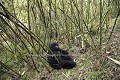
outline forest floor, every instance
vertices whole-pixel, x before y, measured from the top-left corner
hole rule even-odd
[[[77,63],[77,66],[75,68],[68,70],[64,69],[58,70],[52,70],[52,72],[50,73],[46,72],[46,70],[43,70],[40,75],[39,73],[38,75],[38,73],[34,74],[36,76],[32,78],[34,79],[32,80],[120,80],[120,65],[117,64],[113,61],[106,57],[107,56],[111,57],[113,59],[120,61],[120,28],[117,28],[114,32],[109,43],[107,45],[103,46],[102,51],[96,50],[94,50],[90,48],[85,50],[80,48],[80,47],[73,46],[73,47],[69,49],[69,52],[71,55],[74,54],[74,57],[73,57]],[[97,55],[96,51],[99,52],[100,53],[98,53]]]

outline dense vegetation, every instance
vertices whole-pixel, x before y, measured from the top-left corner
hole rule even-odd
[[[63,80],[116,80],[120,80],[120,61],[119,63],[120,57],[120,4],[120,0],[1,0],[0,3],[0,80]],[[77,63],[76,67],[70,70],[63,69],[61,70],[52,70],[49,66],[46,60],[46,56],[48,48],[47,44],[52,41],[53,42],[58,42],[63,49],[67,49],[69,53],[73,56]]]

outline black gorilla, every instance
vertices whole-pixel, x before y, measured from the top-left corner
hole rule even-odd
[[[53,42],[51,42],[50,44],[49,42],[48,48],[49,46],[50,50],[48,50],[48,57],[47,55],[48,62],[51,67],[55,69],[62,69],[60,68],[70,69],[76,66],[76,62],[74,62],[72,58],[69,56],[67,51],[60,48],[59,49],[59,45],[57,43]]]

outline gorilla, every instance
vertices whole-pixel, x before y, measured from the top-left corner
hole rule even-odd
[[[69,56],[67,51],[60,48],[59,49],[59,45],[55,42],[50,42],[52,43],[49,43],[48,47],[49,47],[47,59],[50,66],[51,67],[54,69],[61,69],[62,68],[66,69],[70,69],[76,66],[76,62],[74,62],[72,58]]]

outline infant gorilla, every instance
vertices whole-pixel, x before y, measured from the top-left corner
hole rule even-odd
[[[47,57],[49,65],[54,69],[59,69],[63,68],[66,69],[70,69],[76,66],[76,62],[74,62],[72,58],[69,56],[67,51],[60,48],[59,49],[59,45],[57,43],[53,42],[51,42],[50,44],[49,42],[48,48],[49,46],[50,50],[48,50],[48,56]]]

